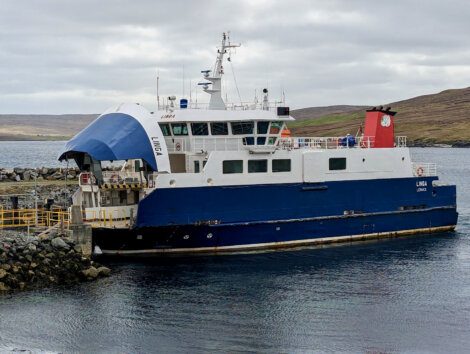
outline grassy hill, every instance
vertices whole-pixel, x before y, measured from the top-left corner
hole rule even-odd
[[[435,94],[421,96],[401,101],[380,105],[391,106],[393,110],[398,112],[396,116],[396,135],[407,135],[409,143],[417,145],[448,144],[453,145],[470,145],[470,86],[469,88],[448,90]],[[364,119],[365,113],[364,109],[324,115],[320,117],[316,116],[316,110],[314,106],[310,119],[306,118],[309,108],[291,112],[295,118],[298,113],[301,119],[288,125],[295,136],[341,136],[348,133],[355,134]]]
[[[0,140],[66,140],[85,127],[99,115],[95,114],[88,115],[76,114],[71,114],[69,115],[0,115]]]

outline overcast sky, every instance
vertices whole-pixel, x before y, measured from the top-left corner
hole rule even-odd
[[[252,100],[255,91],[267,86],[273,99],[279,98],[283,87],[289,105],[294,108],[340,104],[376,105],[451,88],[470,87],[470,2],[446,0],[407,1],[351,0],[230,1],[87,0],[0,0],[0,113],[100,113],[113,104],[124,102],[140,102],[153,111],[156,105],[156,72],[160,71],[160,94],[182,96],[184,67],[186,97],[192,82],[192,96],[202,102],[208,100],[207,95],[195,89],[202,69],[212,68],[222,31],[230,30],[233,41],[243,44],[232,56],[233,67],[243,101]],[[226,62],[226,87],[230,100],[237,101],[231,66]]]

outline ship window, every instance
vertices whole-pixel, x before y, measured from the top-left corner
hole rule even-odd
[[[257,137],[257,145],[264,145],[266,142],[266,137]]]
[[[243,141],[244,145],[254,145],[254,137],[247,137],[243,138]]]
[[[173,123],[171,124],[173,135],[177,136],[188,135],[188,128],[186,123]]]
[[[329,161],[329,170],[345,170],[346,168],[346,158],[330,158]]]
[[[208,128],[207,123],[191,123],[191,127],[192,135],[201,136],[210,134],[208,132]]]
[[[211,134],[214,135],[228,135],[228,124],[225,122],[213,122],[215,123],[210,123],[211,127]]]
[[[243,160],[225,160],[227,161],[223,161],[223,173],[226,174],[239,173],[243,173]]]
[[[268,144],[269,145],[275,145],[277,138],[275,137],[269,137]]]
[[[164,136],[171,136],[171,134],[169,124],[162,124],[164,123],[160,124],[160,129],[161,129]]]
[[[253,134],[254,126],[254,122],[250,121],[246,121],[242,122],[231,122],[232,132],[235,136],[236,135]]]
[[[269,125],[269,122],[265,121],[260,121],[258,122],[257,123],[257,133],[260,134],[267,134],[268,129]]]
[[[251,173],[258,173],[267,172],[267,160],[249,160],[248,163],[248,172]]]
[[[270,129],[269,134],[279,134],[283,125],[283,122],[271,122],[271,125]]]
[[[289,159],[273,159],[272,162],[272,172],[287,172],[291,171],[291,160]]]
[[[200,162],[196,160],[195,162],[194,160],[194,171],[195,173],[199,173],[200,171]]]

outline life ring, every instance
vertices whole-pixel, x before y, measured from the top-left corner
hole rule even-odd
[[[177,142],[176,144],[175,142],[175,149],[176,151],[180,151],[181,149],[181,143]]]
[[[423,167],[419,166],[421,167],[418,167],[416,173],[417,171],[417,176],[418,176],[420,177],[424,175],[424,171]]]

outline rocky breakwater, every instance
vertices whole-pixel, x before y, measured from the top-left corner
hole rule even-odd
[[[14,168],[0,168],[0,182],[7,182],[34,181],[42,181],[47,180],[51,181],[58,180],[63,180],[67,178],[69,180],[75,180],[78,178],[79,172],[78,168],[49,168],[45,167],[32,169],[33,168],[24,168],[16,167]]]
[[[0,231],[0,294],[9,291],[39,288],[57,284],[72,284],[84,281],[88,281],[103,277],[109,276],[110,269],[100,265],[82,254],[81,246],[74,243],[72,239],[60,234],[60,229],[45,235],[31,236],[15,231]]]

